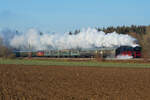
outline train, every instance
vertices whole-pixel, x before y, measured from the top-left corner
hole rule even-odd
[[[133,58],[140,58],[142,57],[141,52],[142,49],[141,46],[134,46],[136,47],[128,46],[121,46],[117,47],[110,48],[106,47],[97,48],[87,49],[73,49],[57,50],[48,50],[32,51],[31,50],[25,51],[14,51],[14,52],[17,58],[18,57],[43,57],[60,58],[92,58],[96,57],[109,58],[117,58],[119,56],[131,56]]]

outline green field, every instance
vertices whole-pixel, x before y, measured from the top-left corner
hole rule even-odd
[[[0,59],[0,64],[15,64],[30,65],[43,65],[58,66],[88,66],[103,67],[127,67],[142,68],[150,68],[150,63],[129,63],[121,62],[115,63],[117,62],[113,63],[115,62],[106,62],[90,61],[73,61],[57,60],[47,60],[31,59]]]

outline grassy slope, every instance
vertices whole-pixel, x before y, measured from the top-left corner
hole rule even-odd
[[[103,67],[128,67],[143,68],[149,68],[150,66],[150,64],[146,64],[132,63],[121,63],[105,62],[90,61],[86,62],[88,61],[66,61],[50,60],[43,60],[27,59],[0,59],[0,64],[16,64],[31,65],[46,65],[61,66],[88,66]]]

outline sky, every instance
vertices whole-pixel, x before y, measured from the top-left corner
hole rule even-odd
[[[80,29],[84,28],[93,27],[93,28],[97,27],[118,26],[135,24],[136,25],[149,25],[150,23],[150,0],[0,0],[0,29],[5,28],[15,29],[23,31],[29,28],[36,28],[43,31],[56,32],[61,32],[72,31],[76,29]]]

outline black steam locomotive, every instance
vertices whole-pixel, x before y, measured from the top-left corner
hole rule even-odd
[[[134,58],[141,58],[141,49],[143,49],[139,46],[134,47],[128,46],[120,46],[120,47],[116,49],[116,56],[120,55],[123,56],[132,56]]]

